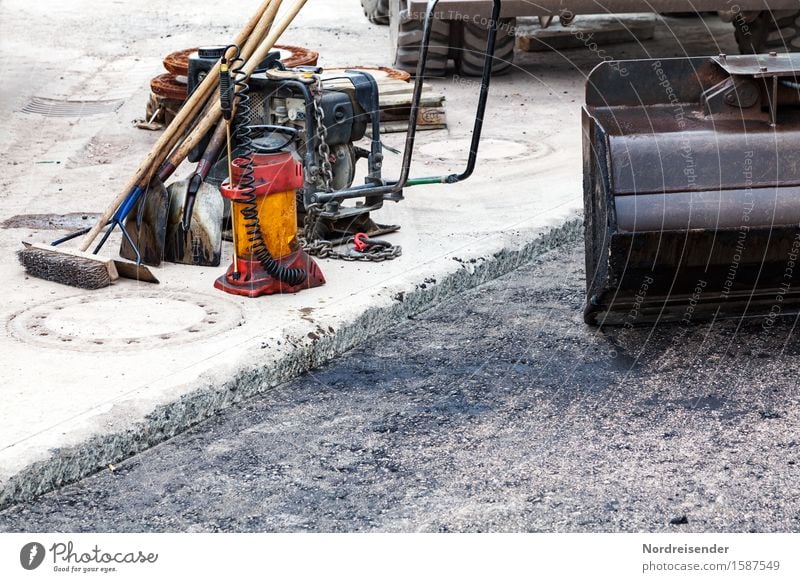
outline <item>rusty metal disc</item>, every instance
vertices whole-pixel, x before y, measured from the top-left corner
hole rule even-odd
[[[318,63],[319,53],[303,47],[291,45],[275,45],[275,49],[281,51],[282,55],[281,61],[289,68],[301,66],[314,66]],[[197,48],[190,48],[173,52],[166,56],[163,62],[165,69],[174,76],[188,76],[189,60],[190,55],[198,50]]]
[[[281,51],[291,53],[281,58],[281,62],[289,68],[301,66],[317,66],[320,53],[303,47],[291,45],[275,45],[275,48]]]
[[[172,52],[166,56],[163,61],[164,68],[170,73],[175,76],[188,76],[188,63],[190,55],[198,50],[197,48],[191,48]]]
[[[187,98],[187,85],[178,81],[174,75],[170,73],[165,73],[152,79],[150,84],[151,90],[156,96],[168,99],[183,101]]]

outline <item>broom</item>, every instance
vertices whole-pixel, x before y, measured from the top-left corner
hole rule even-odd
[[[28,275],[84,289],[97,289],[108,286],[119,277],[116,261],[86,251],[121,205],[130,201],[136,190],[146,186],[168,152],[173,149],[198,113],[203,110],[209,95],[216,87],[220,71],[215,67],[183,106],[173,121],[151,150],[126,186],[107,208],[101,217],[85,237],[77,250],[66,249],[40,244],[28,245],[17,254]],[[251,47],[261,38],[269,32],[282,0],[265,0],[235,40],[235,44]],[[180,147],[170,157],[170,162],[176,166],[183,160],[191,148]],[[271,33],[259,46],[258,54],[266,54],[276,42]],[[215,115],[218,120],[219,109],[217,105],[203,115],[198,125],[202,125],[205,119]],[[282,31],[289,23],[284,19]],[[261,50],[268,43],[270,48]],[[299,7],[293,14],[297,14]]]

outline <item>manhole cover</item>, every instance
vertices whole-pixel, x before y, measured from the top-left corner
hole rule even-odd
[[[50,117],[82,117],[116,112],[123,104],[124,100],[97,100],[93,101],[67,100],[38,97],[32,97],[30,101],[22,108],[22,112]]]
[[[171,292],[120,292],[111,294],[101,293],[58,300],[21,311],[10,318],[7,328],[13,336],[24,342],[63,349],[85,351],[125,351],[133,349],[151,349],[195,341],[220,334],[241,324],[244,317],[239,306],[221,297]]]
[[[477,158],[482,162],[487,162],[503,160],[505,161],[522,158],[529,159],[540,158],[550,153],[550,149],[546,144],[540,143],[536,144],[511,140],[486,138],[481,140]],[[471,143],[471,139],[461,139],[451,141],[430,143],[420,147],[420,153],[426,156],[444,161],[464,161],[468,160]]]

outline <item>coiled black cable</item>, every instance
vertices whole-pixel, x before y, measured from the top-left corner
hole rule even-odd
[[[234,120],[235,127],[234,131],[235,141],[239,149],[243,152],[239,157],[244,162],[239,164],[242,171],[238,186],[244,199],[241,213],[245,220],[245,230],[254,255],[268,275],[288,285],[293,286],[303,283],[307,277],[305,270],[285,267],[275,260],[265,243],[261,229],[254,183],[253,151],[250,124],[249,87],[246,74],[243,70],[244,60],[240,55],[239,47],[231,44],[226,50],[233,48],[236,52],[235,56],[227,62],[230,69],[235,94],[238,98]],[[226,99],[225,92],[221,98]],[[234,95],[233,91],[227,95]],[[225,87],[220,88],[225,91]]]

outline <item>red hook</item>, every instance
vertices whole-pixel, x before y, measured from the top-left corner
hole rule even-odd
[[[359,252],[363,252],[367,250],[372,246],[366,233],[357,233],[354,238],[354,245],[355,249]]]

